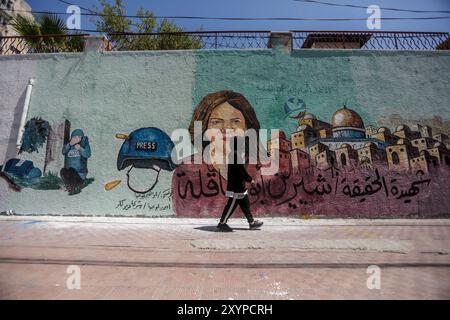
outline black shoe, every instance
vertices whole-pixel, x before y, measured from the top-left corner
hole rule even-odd
[[[249,224],[250,231],[251,230],[257,229],[263,225],[263,222],[258,220],[254,220],[253,222]]]
[[[223,224],[220,223],[217,225],[218,231],[223,232],[233,232],[233,229],[230,227],[225,223]]]

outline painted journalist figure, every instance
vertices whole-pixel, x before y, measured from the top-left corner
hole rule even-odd
[[[75,192],[83,187],[88,172],[87,161],[91,156],[91,151],[88,138],[81,129],[77,129],[72,132],[69,143],[65,144],[63,147],[62,153],[65,157],[64,164],[64,168],[61,168],[60,175],[68,191],[71,193]]]

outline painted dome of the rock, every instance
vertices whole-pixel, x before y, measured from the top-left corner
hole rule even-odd
[[[333,128],[337,128],[350,127],[355,128],[364,129],[364,124],[362,119],[358,113],[353,110],[348,108],[345,105],[344,107],[340,109],[335,112],[334,113],[332,117],[332,124]]]

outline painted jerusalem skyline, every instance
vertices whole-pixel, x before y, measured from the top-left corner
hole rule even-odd
[[[331,123],[323,121],[310,112],[302,111],[294,119],[298,120],[298,128],[288,136],[282,130],[280,134],[279,143],[268,140],[267,147],[270,153],[271,148],[279,148],[280,172],[287,172],[291,169],[306,169],[312,167],[323,170],[331,168],[345,169],[349,170],[357,167],[369,169],[382,168],[392,171],[410,173],[420,170],[427,174],[440,169],[450,169],[450,142],[449,135],[428,125],[417,123],[414,127],[403,123],[391,129],[386,126],[377,127],[372,125],[365,126],[363,119],[358,113],[346,105],[332,113]],[[404,120],[398,115],[395,120]]]

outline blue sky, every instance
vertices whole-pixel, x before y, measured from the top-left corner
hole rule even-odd
[[[137,0],[123,0],[128,14],[135,14],[139,6],[153,11],[158,16],[176,15],[193,16],[245,17],[289,17],[322,18],[368,18],[365,9],[342,7],[334,7],[311,3],[303,3],[292,0],[155,0],[148,1]],[[186,31],[205,30],[270,30],[274,31],[297,30],[366,30],[366,21],[331,22],[299,21],[229,21],[207,20],[178,20],[173,20]],[[450,10],[450,0],[324,0],[328,2],[361,5],[366,6],[375,4],[381,7],[390,7],[419,10]],[[450,19],[443,20],[424,20],[382,21],[381,29],[388,31],[392,30],[403,31],[443,31],[450,32]],[[67,5],[55,0],[27,0],[34,10],[40,11],[45,10],[59,12],[66,12]],[[436,16],[450,16],[450,14],[434,13],[410,13],[404,12],[382,11],[382,17],[413,17]],[[98,4],[98,0],[65,0],[67,1],[91,9]],[[95,29],[94,23],[87,17],[82,17],[82,29]],[[110,4],[114,0],[109,0]]]

